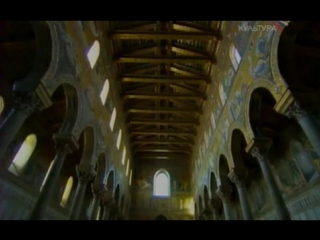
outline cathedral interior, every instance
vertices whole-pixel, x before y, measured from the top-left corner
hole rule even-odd
[[[0,21],[0,220],[320,220],[320,93],[320,22],[307,21]]]

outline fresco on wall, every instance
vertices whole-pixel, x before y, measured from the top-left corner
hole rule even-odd
[[[283,193],[284,196],[288,195],[299,189],[304,185],[306,184],[306,182],[298,167],[294,161],[292,160],[287,160],[282,158],[277,161],[277,166],[276,164],[273,168],[276,172],[277,177],[276,178],[277,181],[280,189]]]
[[[228,139],[228,135],[230,124],[228,119],[225,119],[223,123],[222,130],[223,128],[222,133],[222,141],[223,139],[222,143],[225,144],[227,143]]]
[[[233,120],[243,122],[244,120],[244,114],[241,114],[245,99],[247,88],[248,87],[246,84],[242,83],[240,89],[235,92],[234,97],[231,101],[230,104],[230,112]]]
[[[134,188],[138,190],[150,190],[152,187],[153,178],[150,174],[149,176],[146,171],[141,171],[137,176],[134,181]]]
[[[219,86],[219,92],[221,100],[221,102],[224,97],[223,105],[224,105],[228,95],[229,95],[233,83],[235,72],[232,66],[230,65],[227,72],[225,72],[221,80],[222,87]],[[221,90],[221,94],[220,92]]]
[[[209,147],[212,140],[213,134],[212,126],[209,126],[208,129],[208,135]]]
[[[274,33],[273,29],[268,31],[260,31],[260,34],[257,40],[257,43],[254,50],[254,54],[253,56],[249,55],[248,57],[249,65],[249,69],[248,69],[253,79],[264,78],[269,79],[271,82],[272,78],[270,69],[269,54],[270,56],[271,45],[271,41]],[[251,58],[254,57],[254,59]]]
[[[215,103],[215,107],[216,105],[214,112],[215,110],[214,114],[215,118],[215,123],[217,123],[221,115],[222,109],[221,101],[220,99],[216,99]]]
[[[268,191],[265,184],[261,178],[259,181],[253,181],[251,182],[251,186],[249,190],[249,195],[251,199],[254,204],[254,209],[258,212],[259,212],[263,211],[266,207],[267,205]]]
[[[245,53],[246,47],[247,45],[252,32],[253,31],[241,31],[241,27],[245,27],[246,28],[251,27],[255,25],[255,21],[240,21],[238,24],[238,30],[236,33],[235,37],[234,44],[239,53],[239,54],[242,58]]]
[[[303,145],[299,142],[293,139],[290,143],[290,148],[291,156],[295,161],[297,165],[301,171],[306,181],[309,182],[319,177],[319,173],[317,171],[315,164],[319,165],[318,161],[313,161],[312,157],[311,156],[305,149]]]
[[[216,128],[216,124],[215,115],[213,111],[210,116],[211,126],[213,132]]]

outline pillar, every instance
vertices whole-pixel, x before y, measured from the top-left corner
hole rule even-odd
[[[23,124],[28,117],[41,106],[41,103],[34,92],[23,92],[18,95],[15,99],[15,104],[13,108],[9,114],[1,124],[0,127],[0,160],[4,155],[8,148]]]
[[[103,207],[103,211],[102,220],[110,220],[110,211],[113,206],[115,203],[113,196],[113,193],[109,190],[104,190],[104,191],[101,197],[101,203]]]
[[[91,213],[90,220],[96,220],[97,218],[98,211],[101,201],[101,196],[105,188],[106,187],[102,184],[93,183],[91,186],[92,190],[93,198],[92,205],[92,209]]]
[[[203,220],[213,220],[213,214],[212,210],[208,207],[207,207],[203,210],[203,214],[205,219]]]
[[[92,181],[96,174],[92,165],[90,164],[79,164],[81,165],[77,165],[76,169],[77,173],[78,181],[76,192],[74,196],[71,208],[69,215],[69,219],[72,220],[78,220],[79,217],[81,212],[81,209],[87,185],[90,181]]]
[[[41,220],[44,216],[47,207],[50,203],[56,186],[59,179],[59,176],[67,155],[72,152],[73,149],[70,146],[71,144],[67,142],[57,142],[57,150],[52,167],[48,170],[48,174],[45,182],[43,185],[42,189],[36,202],[32,212],[31,213],[30,220]],[[56,135],[54,137],[55,141],[62,138]],[[74,146],[77,146],[75,142]]]
[[[226,220],[232,220],[231,208],[230,203],[230,198],[232,190],[232,187],[230,186],[219,186],[216,192],[217,196],[221,199],[223,206],[225,217]]]
[[[209,207],[210,208],[212,212],[212,216],[213,220],[220,220],[219,215],[219,209],[221,205],[221,200],[220,200],[217,197],[209,199],[208,203]]]
[[[287,116],[291,118],[295,118],[303,130],[308,139],[316,152],[317,152],[318,156],[320,156],[320,127],[315,118],[310,114],[306,111],[300,107],[300,105],[296,100],[293,105],[289,108],[286,114]]]
[[[245,181],[247,176],[247,169],[243,169],[235,168],[237,169],[233,169],[228,175],[229,179],[234,183],[235,183],[239,196],[239,198],[243,215],[245,221],[246,220],[253,220],[253,216],[251,210],[251,208],[249,202],[245,185]]]
[[[272,140],[268,138],[255,138],[252,146],[250,150],[251,155],[257,159],[259,163],[264,179],[266,183],[275,212],[278,220],[291,220],[290,215],[283,198],[280,190],[279,189],[272,172],[268,158],[269,149],[272,144]]]

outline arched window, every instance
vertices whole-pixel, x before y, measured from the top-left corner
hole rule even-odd
[[[4,109],[4,98],[3,100],[2,96],[0,96],[0,116],[3,111]]]
[[[48,169],[44,179],[40,188],[40,193],[42,190],[43,186],[45,183],[49,173],[53,165],[54,161],[55,160],[51,161],[51,162]]]
[[[132,168],[130,171],[129,184],[131,187],[132,177]]]
[[[73,176],[69,177],[63,193],[62,198],[60,204],[63,207],[65,207],[67,204],[69,197],[70,196],[73,185],[73,177],[71,177]]]
[[[153,190],[154,196],[165,197],[171,196],[170,195],[170,177],[168,172],[164,170],[160,170],[156,172],[154,178],[154,188]]]
[[[37,138],[35,134],[29,134],[21,146],[18,152],[14,158],[8,170],[17,176],[21,175],[24,169],[36,146],[37,142]]]
[[[106,79],[103,86],[102,90],[100,94],[100,98],[103,105],[105,105],[106,100],[108,96],[109,90],[109,81],[110,80]]]
[[[241,57],[239,53],[233,44],[231,44],[229,50],[229,56],[233,66],[235,70],[237,70],[239,65],[241,61]]]
[[[215,130],[216,126],[215,117],[214,116],[214,112],[212,112],[211,115],[211,124],[212,130]]]
[[[121,162],[123,166],[125,164],[126,152],[126,148],[125,145],[122,153],[122,159]]]
[[[122,134],[122,130],[120,128],[118,135],[116,145],[117,149],[119,150],[121,143]]]
[[[130,161],[128,158],[127,162],[126,171],[126,176],[128,176],[129,172]]]
[[[96,40],[90,48],[87,54],[87,56],[91,69],[93,69],[98,59],[100,52],[100,45],[98,41]]]
[[[116,118],[116,108],[113,108],[112,114],[111,115],[110,124],[109,125],[112,131],[113,131],[114,126]]]
[[[225,102],[227,97],[226,97],[222,83],[219,83],[219,93],[222,104],[224,107]]]

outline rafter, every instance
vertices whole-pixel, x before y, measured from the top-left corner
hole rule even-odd
[[[167,144],[171,144],[188,145],[193,145],[194,143],[193,141],[189,140],[175,140],[157,139],[150,139],[136,140],[136,139],[131,141],[133,145],[138,144],[161,144],[159,145]]]
[[[165,63],[169,64],[178,63],[206,63],[214,60],[213,58],[209,57],[189,56],[169,56],[163,55],[155,56],[153,55],[149,56],[129,55],[122,55],[120,56],[115,58],[115,61],[121,63]]]
[[[153,107],[149,107],[131,108],[127,107],[126,109],[125,107],[125,111],[129,113],[170,113],[177,113],[181,112],[182,113],[201,114],[202,112],[200,108],[171,108],[161,107],[157,108]]]
[[[211,57],[211,56],[208,52],[201,50],[199,50],[199,48],[188,46],[185,45],[177,42],[175,43],[173,43],[172,51],[173,51],[180,54],[187,55],[198,56]]]
[[[123,95],[123,98],[128,99],[177,99],[188,100],[186,99],[195,100],[199,100],[199,98],[205,100],[206,100],[206,96],[201,95],[197,94],[189,94],[171,93],[157,93],[153,92],[147,93],[127,92]]]
[[[184,39],[191,40],[189,39],[200,40],[211,40],[215,37],[215,33],[209,32],[210,33],[188,32],[177,32],[149,31],[137,31],[121,30],[117,30],[112,32],[109,36],[113,39],[144,39],[165,40],[180,39]]]
[[[143,44],[136,46],[132,47],[128,49],[123,50],[117,54],[115,55],[128,55],[133,54],[137,55],[149,53],[154,51],[158,48],[157,47],[154,41],[149,43]]]
[[[187,21],[174,21],[173,26],[174,29],[176,30],[183,31],[190,30],[195,32],[206,33],[212,33],[217,40],[222,40],[222,36],[220,35],[218,30],[216,30],[212,29],[212,27]]]
[[[176,131],[158,130],[148,130],[140,131],[136,130],[129,133],[131,135],[164,135],[181,136],[196,136],[196,131]]]
[[[128,30],[132,31],[133,30],[146,30],[152,28],[154,28],[156,23],[155,21],[134,21],[121,26],[115,28],[115,31],[119,31]]]
[[[174,72],[182,75],[193,76],[202,76],[206,77],[206,74],[204,72],[197,70],[194,69],[186,66],[184,66],[180,64],[173,64],[173,65],[170,70]]]
[[[165,148],[153,147],[145,147],[143,148],[137,148],[133,149],[134,154],[135,153],[140,152],[151,152],[166,153],[177,152],[191,154],[191,152],[192,152],[190,148],[175,148],[169,147]]]
[[[128,121],[129,124],[150,125],[197,125],[197,126],[199,125],[199,121],[195,121],[175,120],[165,120],[147,119],[133,119]]]
[[[203,97],[203,99],[207,99],[207,98],[206,94],[195,88],[187,85],[185,84],[170,84],[171,87],[174,88],[186,91],[193,92],[191,93],[196,94]]]
[[[189,77],[187,76],[165,76],[143,75],[124,74],[119,77],[120,81],[123,82],[130,82],[151,83],[187,83],[192,84],[209,83],[210,81],[207,77],[203,76],[202,77],[196,76]]]
[[[134,67],[127,69],[124,70],[126,74],[133,74],[133,73],[137,74],[142,73],[146,71],[150,71],[157,68],[157,64],[140,64],[142,65],[138,65]]]

